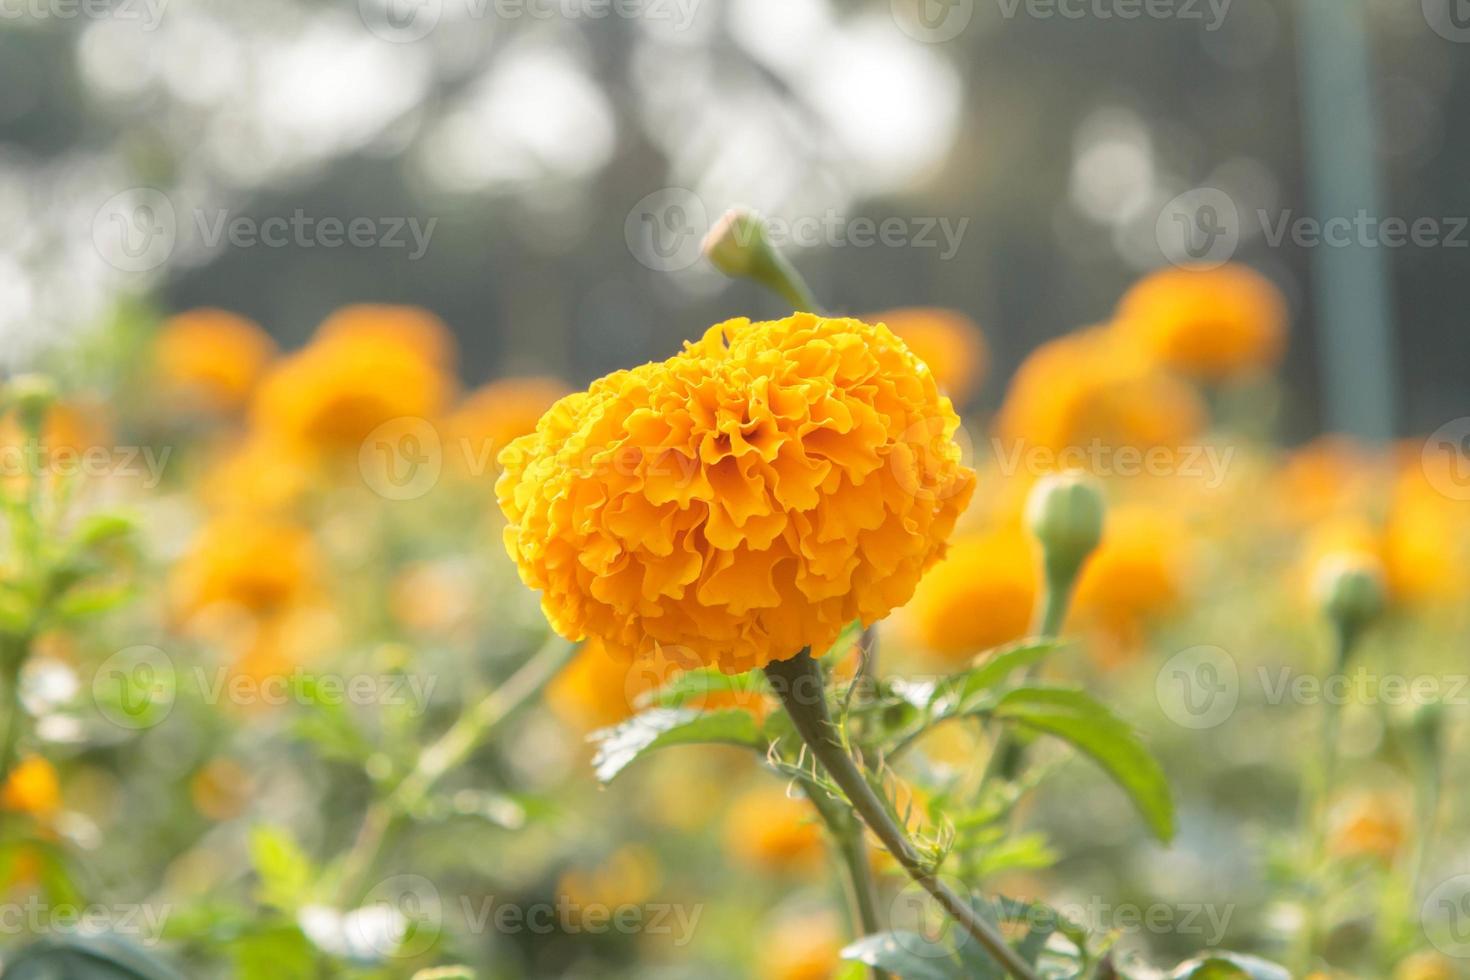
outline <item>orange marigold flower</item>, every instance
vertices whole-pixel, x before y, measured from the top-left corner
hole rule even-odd
[[[1106,664],[1136,652],[1150,623],[1176,610],[1183,601],[1187,584],[1189,556],[1187,545],[1189,535],[1179,520],[1156,509],[1126,505],[1109,514],[1101,545],[1085,564],[1078,581],[1073,609],[1075,620],[1089,628],[1108,644],[1095,652]]]
[[[242,407],[276,351],[275,343],[258,324],[248,318],[221,309],[201,308],[181,313],[166,320],[153,343],[155,374],[164,388],[191,405],[214,411],[232,411]]]
[[[1288,319],[1287,303],[1277,287],[1262,275],[1244,266],[1232,264],[1210,269],[1172,267],[1155,272],[1138,282],[1124,297],[1118,309],[1118,328],[1136,338],[1152,355],[1171,368],[1208,381],[1221,381],[1274,367],[1283,355]]]
[[[886,327],[801,313],[777,322],[734,320],[714,327],[669,360],[615,373],[554,404],[533,433],[512,443],[500,456],[499,501],[508,521],[504,540],[526,584],[543,592],[542,606],[554,627],[569,639],[600,636],[612,654],[624,658],[648,654],[656,644],[680,647],[732,674],[832,644],[848,622],[874,623],[910,598],[922,573],[943,555],[946,539],[974,489],[974,472],[963,466],[953,436],[960,422],[930,373]]]
[[[732,862],[768,872],[807,873],[820,868],[823,860],[822,834],[816,819],[816,812],[807,800],[789,795],[778,786],[764,785],[747,792],[735,800],[728,811],[724,825],[725,850]]]
[[[983,382],[989,366],[989,350],[982,331],[969,317],[957,311],[940,308],[917,307],[897,309],[874,315],[869,320],[888,326],[933,373],[940,388],[961,406],[970,400]]]
[[[946,660],[960,662],[1026,635],[1031,623],[1039,573],[1039,556],[1033,540],[1019,527],[1009,527],[955,540],[946,558],[923,579],[906,611],[905,624],[919,646]]]
[[[13,767],[0,793],[0,805],[9,810],[27,813],[39,818],[47,818],[55,815],[61,807],[60,783],[56,770],[48,760],[40,756],[32,755],[26,757]]]
[[[1405,818],[1399,806],[1385,795],[1367,795],[1353,801],[1339,813],[1334,823],[1331,845],[1333,853],[1345,858],[1369,858],[1385,863],[1391,862],[1406,840],[1407,830]]]
[[[263,431],[280,440],[322,452],[357,454],[365,437],[382,424],[400,418],[436,419],[444,412],[455,386],[448,369],[454,350],[445,326],[430,314],[408,308],[378,307],[351,307],[325,322],[313,343],[278,363],[260,385],[254,404],[254,418]],[[361,311],[401,310],[396,317],[370,317]]]
[[[1040,448],[1061,452],[1070,447],[1173,447],[1197,434],[1208,419],[1200,397],[1188,384],[1160,370],[1116,331],[1092,327],[1054,340],[1034,350],[1021,365],[1013,379],[997,422],[1004,453]]]
[[[316,553],[310,534],[303,527],[254,514],[238,513],[218,517],[201,529],[186,555],[175,568],[172,586],[176,608],[185,616],[214,604],[230,604],[255,613],[270,613],[291,606],[310,592],[315,584]]]
[[[760,952],[759,976],[767,980],[829,980],[836,975],[842,964],[840,956],[844,944],[839,926],[834,917],[825,913],[812,913],[796,917],[782,917],[771,932],[758,945]]]
[[[515,439],[534,431],[540,418],[555,402],[570,392],[567,385],[557,379],[548,377],[507,378],[489,383],[469,394],[445,422],[445,441],[449,462],[463,465],[470,475],[479,475],[493,462],[500,451]]]

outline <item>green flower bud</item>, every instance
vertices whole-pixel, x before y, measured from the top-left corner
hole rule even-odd
[[[21,425],[30,433],[39,433],[47,414],[59,396],[54,381],[45,375],[35,374],[21,374],[11,379],[6,394],[8,403],[17,411]]]
[[[1345,637],[1352,639],[1381,615],[1386,607],[1386,591],[1382,567],[1373,556],[1356,553],[1341,553],[1327,556],[1317,566],[1315,580],[1316,595],[1323,613]]]
[[[734,208],[725,213],[713,226],[702,242],[702,252],[716,268],[731,278],[745,278],[764,286],[786,299],[796,311],[821,312],[806,282],[796,270],[770,243],[762,219],[755,213],[743,208]]]
[[[1105,521],[1105,506],[1102,488],[1094,478],[1077,470],[1047,476],[1038,482],[1029,495],[1026,511],[1027,525],[1041,543],[1049,576],[1060,575],[1069,583],[1086,559],[1097,547],[1101,540]]]

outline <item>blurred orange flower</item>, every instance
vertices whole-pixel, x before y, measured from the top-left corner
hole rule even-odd
[[[57,772],[49,761],[38,755],[30,755],[20,760],[12,769],[0,794],[0,806],[6,809],[26,813],[43,820],[54,816],[61,808],[61,789]]]
[[[569,915],[595,914],[606,920],[606,910],[644,903],[656,895],[662,883],[663,872],[657,856],[651,848],[643,845],[626,845],[619,848],[597,865],[568,869],[559,879],[557,888],[559,897],[566,899]]]
[[[1125,504],[1108,513],[1102,543],[1084,565],[1077,584],[1070,620],[1102,641],[1092,651],[1106,665],[1138,652],[1148,625],[1180,608],[1187,589],[1190,534],[1178,518],[1159,509]]]
[[[1247,267],[1233,264],[1212,268],[1165,268],[1143,278],[1124,297],[1117,312],[1117,328],[1138,341],[1147,352],[1169,367],[1202,380],[1217,382],[1273,368],[1284,352],[1288,320],[1287,303],[1277,287],[1265,277]]]
[[[816,812],[806,799],[794,797],[778,786],[762,785],[746,792],[736,799],[728,810],[724,824],[725,851],[733,864],[770,873],[806,874],[819,870],[823,862],[823,845],[821,829],[816,820]]]
[[[952,542],[948,556],[925,576],[905,612],[904,623],[917,645],[945,660],[959,664],[980,653],[1025,636],[1031,625],[1038,584],[1039,554],[1032,539],[1019,525],[961,537]]]
[[[942,391],[958,405],[967,404],[976,393],[988,372],[989,350],[982,331],[969,317],[957,311],[930,307],[914,307],[891,310],[865,318],[870,322],[884,324],[905,343],[909,350],[929,367]]]
[[[1386,795],[1373,794],[1358,797],[1343,808],[1334,822],[1331,839],[1331,851],[1342,858],[1370,858],[1386,864],[1391,862],[1404,844],[1407,834],[1406,822],[1400,806]]]
[[[507,378],[489,383],[469,394],[445,421],[445,441],[449,463],[461,464],[468,475],[477,476],[490,472],[500,451],[512,441],[535,430],[537,422],[555,402],[569,393],[570,389],[562,381],[547,377]]]
[[[221,309],[201,308],[181,313],[165,321],[154,341],[154,366],[157,379],[167,393],[182,400],[189,407],[221,412],[239,409],[244,405],[277,349],[275,343],[263,329],[252,320]]]
[[[760,951],[758,976],[763,980],[828,980],[835,976],[841,964],[840,954],[844,944],[836,918],[826,913],[812,913],[799,916],[782,916],[758,945]]]
[[[1055,452],[1077,447],[1174,447],[1200,431],[1207,421],[1205,408],[1197,393],[1187,384],[1158,370],[1131,344],[1110,329],[1089,328],[1044,344],[1025,359],[1014,377],[997,421],[1002,453],[1039,448]],[[1066,462],[1070,466],[1087,466],[1086,455]]]
[[[252,779],[248,771],[236,761],[222,756],[210,761],[196,771],[189,781],[190,798],[199,813],[211,820],[224,821],[239,815],[248,803],[252,792]]]
[[[187,553],[175,567],[171,586],[175,610],[184,618],[213,604],[232,604],[254,613],[273,613],[300,601],[315,588],[317,558],[310,532],[298,525],[256,514],[240,512],[215,517],[198,532]]]
[[[449,372],[453,346],[446,327],[430,314],[407,307],[352,307],[328,319],[310,345],[278,362],[259,387],[254,404],[253,420],[264,432],[284,442],[331,454],[357,454],[365,438],[378,426],[398,418],[437,420],[446,408],[456,386]]]

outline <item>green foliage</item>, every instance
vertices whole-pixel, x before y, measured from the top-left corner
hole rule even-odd
[[[749,712],[738,710],[725,710],[702,713],[694,710],[660,708],[644,712],[616,726],[594,733],[590,738],[599,744],[593,763],[598,779],[608,783],[633,762],[648,752],[673,746],[707,743],[723,743],[761,749],[765,743],[759,727]]]
[[[67,936],[45,938],[26,948],[7,961],[4,972],[6,980],[183,980],[183,976],[161,958],[117,937],[109,936]]]

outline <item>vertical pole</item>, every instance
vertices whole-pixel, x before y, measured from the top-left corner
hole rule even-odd
[[[1312,253],[1321,363],[1328,428],[1370,440],[1387,440],[1395,434],[1396,360],[1393,345],[1388,256],[1378,237],[1377,223],[1385,217],[1380,208],[1376,140],[1364,0],[1301,0],[1300,51],[1310,206],[1323,221],[1346,218],[1352,222],[1351,243],[1341,247],[1320,242]],[[1359,225],[1360,214],[1373,219],[1373,224]]]

